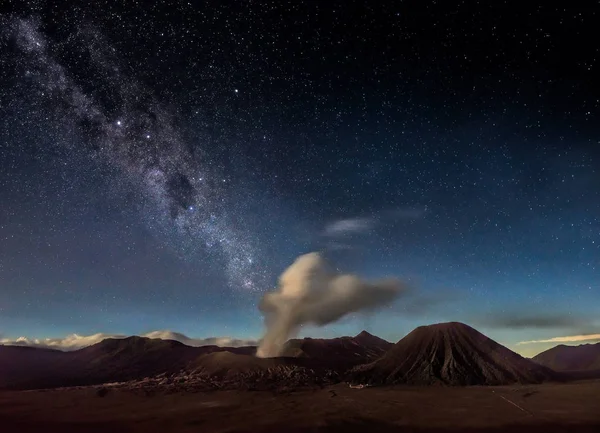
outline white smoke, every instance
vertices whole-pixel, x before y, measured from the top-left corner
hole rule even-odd
[[[293,264],[284,271],[279,280],[279,290],[265,294],[259,307],[265,316],[266,332],[257,350],[257,357],[274,357],[280,355],[285,343],[297,330],[302,324],[311,324],[322,326],[335,321],[350,313],[362,310],[373,310],[392,301],[407,288],[396,279],[367,282],[353,275],[336,273],[329,269],[324,259],[317,253],[310,253],[298,257]]]

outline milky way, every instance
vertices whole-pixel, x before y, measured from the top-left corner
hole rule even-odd
[[[62,44],[81,60],[80,68],[85,68],[88,75],[94,77],[93,92],[86,91],[53,54],[55,42],[46,37],[34,19],[14,19],[6,21],[5,32],[21,52],[22,75],[37,87],[37,97],[50,101],[59,112],[58,120],[80,135],[94,157],[117,168],[121,176],[115,182],[125,180],[130,185],[136,187],[150,205],[142,213],[148,225],[185,256],[189,253],[216,250],[222,254],[226,262],[226,273],[231,286],[248,290],[259,290],[264,282],[263,274],[256,264],[256,257],[259,253],[251,236],[235,221],[235,205],[228,196],[226,173],[221,173],[212,165],[209,157],[196,146],[192,146],[183,139],[177,127],[177,113],[162,106],[152,93],[132,77],[122,73],[124,67],[116,51],[96,29],[82,26]]]

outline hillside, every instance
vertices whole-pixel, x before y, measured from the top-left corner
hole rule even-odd
[[[572,346],[560,345],[545,351],[531,358],[537,363],[557,371],[595,371],[600,370],[600,343],[594,344],[585,344],[577,346]]]
[[[48,383],[52,381],[52,377],[58,365],[65,360],[68,355],[64,352],[50,349],[37,348],[17,346],[6,346],[0,345],[0,389],[37,387],[39,383]]]
[[[306,358],[320,361],[322,365],[340,369],[348,368],[357,365],[370,362],[382,356],[393,344],[371,334],[363,330],[361,333],[353,337],[344,337],[329,339],[315,339],[311,338],[297,339],[293,339],[287,342],[282,357]]]
[[[176,341],[144,338],[146,337],[129,337],[121,339],[107,339],[88,347],[70,352],[65,352],[47,349],[13,346],[0,346],[0,388],[18,388],[22,389],[95,384],[131,380],[166,373],[176,373],[185,368],[195,359],[209,353],[221,351],[244,352],[246,348],[225,348],[214,346],[190,347]]]

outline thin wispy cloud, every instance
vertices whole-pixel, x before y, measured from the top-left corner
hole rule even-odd
[[[370,218],[351,218],[347,219],[343,219],[335,221],[326,226],[324,232],[325,236],[339,236],[351,233],[360,233],[368,231],[374,227],[375,223],[374,219]]]
[[[77,350],[100,342],[108,338],[115,338],[120,339],[128,337],[122,334],[114,334],[98,333],[89,336],[85,336],[74,334],[69,335],[63,338],[49,338],[41,339],[24,337],[20,337],[16,339],[0,338],[0,344],[55,349],[65,351]],[[140,336],[154,339],[171,340],[178,341],[189,346],[198,347],[211,345],[231,347],[236,347],[257,345],[257,341],[251,340],[238,339],[226,337],[192,338],[180,333],[164,330],[150,332]]]
[[[362,233],[370,231],[380,224],[390,223],[395,220],[412,219],[417,219],[423,217],[427,211],[427,207],[420,207],[403,207],[390,210],[380,211],[375,215],[367,217],[355,217],[340,219],[332,222],[326,226],[323,233],[325,236],[334,237],[355,233]]]
[[[521,345],[541,343],[573,343],[591,341],[600,341],[600,334],[589,334],[587,335],[579,335],[569,336],[555,337],[547,339],[536,340],[524,341],[518,342],[517,345]]]

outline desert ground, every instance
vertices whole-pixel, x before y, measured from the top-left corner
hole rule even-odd
[[[8,391],[0,393],[0,432],[44,432],[241,432],[458,432],[596,432],[600,432],[600,380],[573,383],[492,387],[419,387],[405,386],[353,389],[341,384],[321,389],[286,392],[250,391],[222,391],[170,394],[161,393],[145,394],[126,389],[111,389],[102,397],[98,395],[98,387],[25,391]]]

